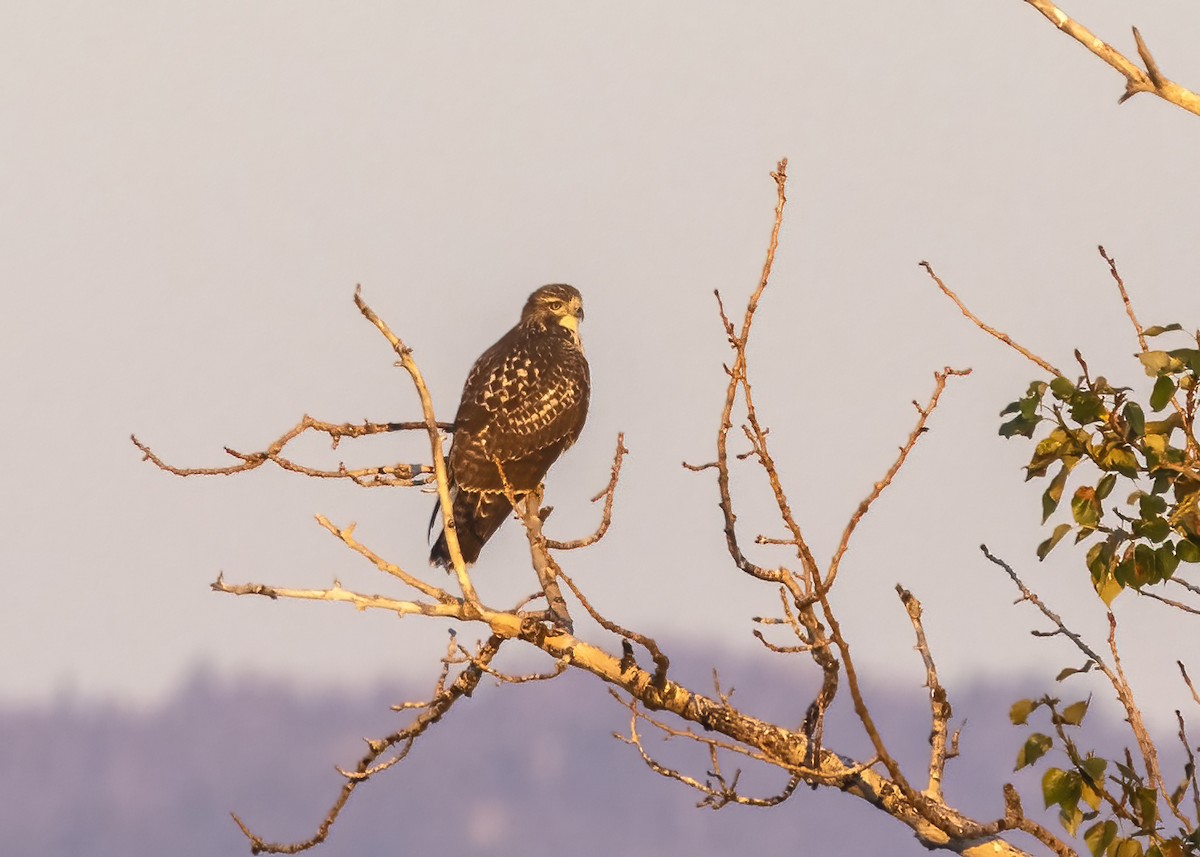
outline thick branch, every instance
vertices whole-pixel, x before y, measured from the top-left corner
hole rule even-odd
[[[756,751],[766,760],[786,770],[805,769],[808,745],[805,735],[750,716],[725,703],[691,691],[669,679],[663,679],[574,636],[550,628],[536,619],[461,603],[431,606],[439,616],[486,623],[497,640],[519,639],[543,651],[553,659],[589,673],[638,700],[647,709],[669,712]],[[1005,829],[1000,823],[981,825],[939,803],[938,824],[933,824],[905,795],[893,780],[838,753],[823,748],[815,760],[821,779],[836,784],[840,789],[872,804],[911,828],[921,843],[974,857],[986,855],[1017,857],[1026,853],[994,835]],[[337,590],[345,594],[333,597],[252,584],[233,586],[222,583],[221,591],[277,598],[318,598],[354,604],[358,609],[383,609],[398,612],[415,612],[401,602]]]

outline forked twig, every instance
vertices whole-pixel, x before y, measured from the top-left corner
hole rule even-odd
[[[573,550],[589,546],[601,540],[606,534],[611,523],[615,492],[617,486],[624,457],[630,451],[624,447],[624,432],[619,432],[617,442],[617,447],[614,455],[609,484],[606,488],[592,498],[593,504],[603,498],[604,504],[601,521],[596,531],[587,537],[565,542],[546,538],[546,547],[556,550]]]
[[[351,423],[330,423],[314,419],[305,413],[298,423],[283,434],[261,452],[243,453],[228,447],[224,448],[226,453],[242,463],[223,467],[201,468],[182,468],[167,463],[134,435],[130,436],[131,441],[143,454],[143,459],[149,461],[161,470],[181,477],[198,476],[227,476],[256,469],[269,462],[285,470],[316,478],[349,479],[364,487],[378,487],[394,485],[408,486],[419,484],[418,476],[433,473],[432,468],[423,465],[401,464],[383,467],[348,469],[340,462],[336,470],[324,470],[303,465],[282,455],[284,448],[303,433],[313,431],[329,435],[332,448],[336,449],[343,438],[356,438],[393,432],[426,429],[425,422]],[[439,427],[448,430],[453,428],[453,424],[439,423]]]
[[[871,492],[859,505],[844,529],[841,539],[830,563],[828,573],[821,585],[822,590],[827,591],[833,586],[839,570],[841,561],[847,550],[855,530],[872,505],[891,484],[919,440],[927,430],[928,419],[937,407],[949,377],[969,375],[972,370],[947,368],[935,373],[935,389],[924,408],[914,403],[919,415],[918,421],[901,447],[898,456],[882,479],[874,484]]]
[[[1104,62],[1119,72],[1126,80],[1125,93],[1119,98],[1119,104],[1142,92],[1149,92],[1193,114],[1200,114],[1200,96],[1166,78],[1158,67],[1138,29],[1134,26],[1132,30],[1138,52],[1147,70],[1142,70],[1109,44],[1100,39],[1084,26],[1071,18],[1050,0],[1025,0],[1061,31],[1067,34]]]
[[[373,775],[393,765],[405,756],[413,741],[440,719],[462,696],[470,696],[485,673],[484,667],[497,655],[503,640],[493,635],[447,689],[439,691],[424,710],[407,726],[381,739],[367,741],[369,749],[353,771],[341,771],[346,779],[337,798],[312,837],[301,842],[287,843],[269,842],[251,831],[247,824],[236,814],[232,814],[233,819],[250,843],[252,853],[297,854],[325,841],[334,822],[357,787]],[[403,744],[396,756],[381,764],[376,761],[391,748]]]

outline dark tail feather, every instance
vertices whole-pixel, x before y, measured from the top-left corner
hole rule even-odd
[[[511,514],[512,506],[505,495],[497,492],[475,493],[459,489],[452,502],[456,533],[465,564],[470,565],[476,562],[483,546]],[[430,553],[430,564],[449,570],[453,567],[444,531],[438,537]]]

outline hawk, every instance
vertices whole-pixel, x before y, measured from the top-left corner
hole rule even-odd
[[[481,549],[514,510],[504,490],[505,478],[517,498],[538,487],[553,462],[577,440],[586,418],[590,389],[590,372],[577,329],[584,316],[580,291],[567,284],[550,284],[533,291],[526,302],[519,322],[478,358],[467,376],[455,421],[455,429],[448,458],[448,471],[454,524],[464,561],[469,565],[477,560]],[[450,570],[453,566],[443,531],[430,552],[430,563]]]

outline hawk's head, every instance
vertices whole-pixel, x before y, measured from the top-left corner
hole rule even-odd
[[[528,299],[523,310],[521,320],[523,324],[532,322],[547,326],[558,324],[577,334],[579,323],[584,317],[581,294],[576,288],[565,284],[552,284],[543,286],[532,293]]]

